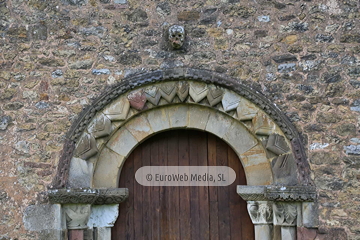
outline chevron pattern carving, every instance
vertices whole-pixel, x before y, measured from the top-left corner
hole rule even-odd
[[[191,97],[194,101],[196,103],[200,102],[200,101],[206,97],[209,90],[207,86],[208,85],[204,83],[192,82],[191,81],[190,86],[189,93]]]
[[[89,133],[84,133],[82,138],[79,141],[76,150],[76,155],[82,159],[86,160],[98,153],[97,146],[97,141],[103,137],[109,136],[133,116],[141,113],[141,111],[158,105],[175,104],[186,102],[189,104],[199,104],[204,105],[227,114],[237,121],[244,121],[243,123],[262,142],[264,137],[269,141],[265,141],[266,149],[270,152],[269,156],[276,156],[284,154],[291,151],[282,132],[276,131],[276,126],[272,120],[257,106],[234,92],[228,90],[221,87],[210,84],[188,81],[172,81],[155,84],[134,90],[117,98],[96,115],[87,129]],[[208,101],[202,101],[205,97]],[[161,102],[162,97],[165,101]],[[235,114],[232,110],[236,110]],[[152,104],[145,104],[148,102]]]
[[[120,120],[124,120],[126,119],[130,109],[130,104],[127,98],[125,97],[120,97],[120,98],[111,103],[110,105],[105,108],[103,112],[110,120],[115,121]]]

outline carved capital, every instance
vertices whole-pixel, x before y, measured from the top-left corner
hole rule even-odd
[[[271,224],[273,220],[272,209],[272,203],[265,201],[248,201],[247,208],[251,219],[254,225],[255,224]]]
[[[66,204],[68,205],[64,205],[63,209],[65,214],[66,220],[67,229],[85,229],[87,228],[87,224],[90,216],[91,210],[91,205],[89,204]]]
[[[287,226],[296,226],[297,214],[297,205],[292,203],[277,202],[273,204],[274,216],[274,225]]]

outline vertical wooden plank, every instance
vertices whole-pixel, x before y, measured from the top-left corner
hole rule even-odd
[[[209,197],[208,186],[200,186],[198,187],[199,193],[199,214],[200,226],[199,231],[200,239],[209,239]],[[198,166],[208,166],[208,154],[207,145],[207,133],[203,132],[195,132],[194,130],[193,134],[197,134],[199,135],[198,144],[197,142],[198,157],[199,163],[198,161]]]
[[[229,214],[230,216],[229,205],[229,188],[227,187],[218,187],[218,204],[219,226],[219,238],[223,240],[229,240],[230,238],[230,219]],[[221,140],[217,138],[217,153],[216,151],[217,159],[217,165],[220,166],[228,166],[228,161],[227,144]]]
[[[199,233],[200,225],[200,219],[199,192],[199,188],[197,187],[190,187],[190,205],[191,221],[190,219],[191,225],[191,239],[200,239],[200,231]],[[192,135],[189,138],[190,154],[189,152],[190,160],[190,166],[198,166],[199,164],[199,154],[198,143],[200,139],[198,134],[194,135],[193,133],[189,133]]]
[[[242,238],[242,226],[241,221],[243,217],[244,217],[242,212],[241,211],[241,197],[237,194],[236,190],[236,186],[241,184],[240,176],[238,175],[241,175],[240,171],[240,166],[241,164],[237,156],[233,150],[228,146],[227,145],[228,153],[228,166],[234,170],[236,174],[236,180],[229,187],[228,185],[229,191],[229,198],[230,216],[230,220],[231,226],[230,224],[231,234],[231,239],[236,240],[240,238],[241,240]]]
[[[179,187],[179,196],[181,200],[179,202],[179,208],[180,214],[179,212],[180,233],[180,239],[191,239],[191,226],[190,215],[191,217],[190,210],[190,187],[184,186]],[[190,153],[188,135],[188,131],[180,131],[178,137],[179,135],[179,166],[190,166]]]
[[[151,199],[152,203],[151,210],[151,221],[152,235],[151,239],[156,240],[160,240],[160,224],[159,226],[160,218],[160,201],[159,197],[160,193],[160,187],[151,187]],[[153,140],[154,140],[151,144],[151,166],[159,166],[160,163],[159,158],[159,144],[156,140],[158,139],[158,136],[155,136]]]
[[[169,240],[175,240],[180,239],[179,222],[179,187],[171,186],[167,187],[168,191],[168,212],[167,212],[169,223]],[[167,166],[179,166],[179,137],[178,135],[179,131],[171,131],[168,140],[168,158],[167,156],[168,161]]]
[[[142,196],[143,196],[142,200],[143,204],[142,211],[142,223],[143,229],[142,236],[143,234],[143,239],[151,239],[152,232],[151,223],[152,222],[151,215],[151,205],[152,207],[151,191],[152,187],[148,186],[143,186],[142,189]],[[151,162],[151,141],[146,141],[143,143],[142,152],[142,165],[145,166],[150,166]]]
[[[164,186],[160,187],[160,193],[159,197],[160,203],[160,233],[161,239],[168,239],[169,237],[169,224],[167,212],[168,212],[168,188],[167,186]],[[169,132],[164,132],[159,136],[160,138],[158,139],[159,143],[159,166],[166,166],[168,158],[167,160],[168,154],[167,156],[168,147],[167,145],[169,136]]]
[[[143,230],[142,227],[142,214],[143,216],[142,208],[143,200],[142,191],[142,187],[135,179],[135,174],[138,169],[142,166],[142,146],[140,145],[133,151],[134,165],[133,170],[134,188],[134,218],[133,222],[134,234],[135,239],[141,239]]]
[[[119,188],[129,188],[129,196],[124,202],[119,205],[119,216],[114,226],[112,233],[115,236],[111,239],[130,239],[135,236],[133,236],[133,210],[132,212],[134,195],[133,188],[133,156],[131,153],[125,162],[121,173],[121,177],[119,181]]]
[[[125,185],[129,190],[129,197],[127,202],[126,203],[126,217],[125,221],[126,225],[125,234],[125,239],[127,240],[134,239],[134,226],[133,222],[134,216],[134,212],[133,210],[134,204],[134,156],[135,155],[131,154],[132,156],[126,161],[129,161],[127,168],[127,171],[123,172],[125,180]]]
[[[212,240],[219,240],[218,225],[219,227],[218,216],[218,187],[214,186],[210,186],[212,187],[209,187],[209,219],[210,223],[209,226],[210,230],[209,239]],[[217,166],[216,153],[216,136],[212,135],[213,134],[208,134],[208,165],[211,166]]]

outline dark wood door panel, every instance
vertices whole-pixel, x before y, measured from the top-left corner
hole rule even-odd
[[[123,167],[118,186],[129,188],[129,198],[119,206],[119,216],[112,230],[112,240],[128,239],[179,240],[206,240],[213,239],[222,240],[226,239],[247,240],[254,239],[254,228],[248,215],[245,202],[236,194],[236,185],[246,185],[244,170],[236,154],[225,142],[213,135],[203,132],[188,130],[175,130],[161,133],[147,140],[136,148],[127,159]],[[236,181],[228,187],[146,187],[139,184],[135,181],[135,173],[141,166],[230,166],[236,173]]]

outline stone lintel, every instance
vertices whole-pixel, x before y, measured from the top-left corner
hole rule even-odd
[[[298,202],[313,202],[316,198],[316,191],[315,187],[311,186],[274,186],[270,185],[266,186],[257,186],[237,185],[237,192],[244,200],[249,201],[275,201]]]
[[[124,201],[128,197],[129,193],[127,188],[122,188],[100,189],[84,188],[82,189],[53,189],[47,191],[50,203],[65,204],[91,204],[95,205],[114,204],[120,203]]]

